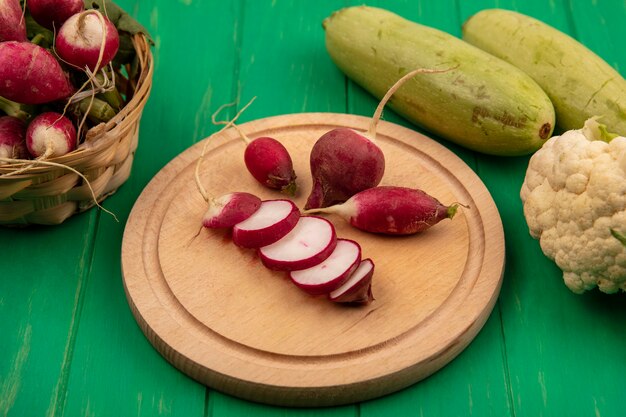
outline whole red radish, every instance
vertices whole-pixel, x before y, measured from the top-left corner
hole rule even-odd
[[[371,259],[368,258],[363,260],[345,283],[338,288],[329,293],[329,299],[335,302],[359,305],[369,304],[374,299],[371,287],[375,265]]]
[[[209,199],[209,206],[203,218],[203,226],[209,228],[230,228],[247,219],[258,210],[262,202],[260,198],[252,194],[244,192],[236,192],[223,195],[213,199]]]
[[[237,246],[245,248],[257,248],[269,245],[281,239],[295,227],[300,217],[300,211],[294,203],[288,200],[278,199],[280,200],[264,200],[255,212],[245,220],[236,224],[233,228],[233,233],[232,237],[233,241]]]
[[[216,117],[223,108],[233,105],[237,103],[229,103],[221,106],[212,116],[212,120],[214,124],[223,124],[227,127],[233,126],[237,131],[246,144],[246,148],[244,152],[244,161],[247,168],[251,174],[259,183],[268,188],[282,191],[294,196],[297,188],[295,172],[293,168],[293,163],[290,154],[283,144],[271,137],[259,137],[252,140],[232,121],[216,121]],[[241,109],[240,113],[253,103],[256,97],[254,97]]]
[[[274,270],[291,271],[309,268],[322,262],[334,251],[337,241],[335,228],[328,220],[315,216],[302,216],[292,230],[279,240],[272,244],[260,248],[258,252],[262,262],[267,268]]]
[[[12,101],[24,104],[42,104],[69,97],[74,90],[67,75],[53,55],[45,49],[37,45],[27,42],[8,41],[0,43],[0,96]]]
[[[338,288],[348,279],[359,264],[361,260],[361,249],[357,242],[346,239],[337,239],[336,245],[332,253],[322,262],[316,265],[306,269],[291,271],[289,275],[291,279],[299,288],[312,295],[317,295],[326,294]]]
[[[94,72],[111,62],[119,49],[119,35],[117,29],[109,19],[96,10],[90,9],[69,17],[58,31],[55,41],[56,51],[60,58],[69,64],[81,69],[87,68]]]
[[[75,149],[77,144],[76,130],[73,124],[67,117],[55,112],[47,112],[37,115],[29,124],[26,133],[26,144],[29,151],[32,156],[38,158],[44,158],[60,156],[65,154]]]
[[[27,41],[27,33],[25,24],[25,20],[22,15],[22,11],[19,0],[0,0],[0,42],[11,41],[18,41],[23,42]]]
[[[395,235],[406,235],[424,231],[444,219],[453,217],[458,209],[459,203],[446,206],[422,190],[395,186],[379,186],[359,192],[342,204],[332,206],[325,208],[308,210],[309,213],[321,212],[338,214],[347,220],[353,226],[364,231],[375,233]]]
[[[392,86],[381,100],[372,118],[367,132],[360,132],[347,128],[336,128],[322,135],[313,146],[310,156],[310,166],[313,182],[312,190],[305,205],[305,209],[321,208],[344,202],[358,192],[377,186],[380,182],[383,176],[385,168],[385,159],[382,151],[376,143],[376,129],[386,103],[402,84],[419,73],[434,73],[448,71],[443,70],[415,69],[403,76]]]
[[[305,205],[305,209],[324,207],[343,202],[358,192],[378,185],[383,176],[385,168],[385,159],[382,151],[374,141],[363,134],[348,128],[337,128],[326,133],[318,139],[311,150],[310,159],[310,164],[313,181],[313,187]]]
[[[286,192],[290,195],[294,195],[296,190],[296,176],[293,166],[293,162],[286,148],[280,142],[273,138],[269,137],[259,137],[249,141],[244,153],[244,159],[247,169],[256,180],[266,187]]]
[[[58,30],[68,18],[84,10],[84,4],[83,0],[27,0],[27,5],[30,13],[34,20],[40,25],[52,31]]]
[[[2,116],[0,119],[0,158],[25,159],[31,157],[26,147],[25,139],[26,133],[26,126],[25,122],[17,118],[10,116]]]

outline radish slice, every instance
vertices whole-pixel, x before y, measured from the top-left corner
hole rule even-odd
[[[257,211],[245,220],[236,224],[233,228],[233,242],[238,246],[246,248],[257,248],[269,245],[279,240],[289,233],[296,225],[300,217],[300,213],[297,207],[293,202],[283,199],[269,200],[263,201]]]
[[[329,299],[336,302],[358,304],[367,304],[373,300],[373,297],[371,289],[371,283],[375,264],[368,258],[363,260],[345,283],[329,294]]]
[[[290,232],[277,242],[259,249],[259,254],[263,264],[270,269],[288,271],[307,269],[322,262],[329,257],[335,248],[337,241],[335,228],[328,220],[315,216],[302,216],[295,227]]]
[[[207,210],[203,218],[203,226],[209,228],[229,228],[249,218],[253,213],[257,211],[261,204],[261,199],[254,195],[244,192],[235,192],[223,195],[216,198],[211,201]]]
[[[361,260],[361,250],[360,246],[357,242],[346,239],[337,239],[336,247],[329,257],[321,263],[312,267],[307,269],[289,272],[290,277],[297,286],[306,292],[312,295],[319,295],[328,293],[338,288],[348,279],[359,264]]]

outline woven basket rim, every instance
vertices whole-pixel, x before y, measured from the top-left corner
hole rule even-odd
[[[116,140],[116,131],[134,122],[139,119],[149,96],[152,85],[152,79],[154,68],[154,61],[147,36],[142,33],[133,34],[132,40],[137,56],[140,68],[135,90],[131,99],[112,119],[105,123],[101,123],[89,129],[86,133],[84,142],[80,144],[78,148],[64,155],[46,159],[45,161],[66,166],[72,168],[79,166],[92,155],[100,152],[105,149]],[[35,177],[39,175],[46,175],[59,169],[59,166],[41,165],[34,165],[27,168],[22,172],[4,177],[3,175],[10,174],[36,162],[36,160],[27,162],[11,163],[0,163],[0,180],[6,179],[12,181]]]

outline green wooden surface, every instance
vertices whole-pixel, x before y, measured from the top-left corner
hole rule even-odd
[[[574,295],[563,285],[560,271],[542,255],[538,244],[527,233],[518,193],[529,157],[499,158],[477,154],[440,140],[478,173],[494,197],[504,224],[507,248],[504,283],[497,305],[481,333],[459,357],[428,379],[386,397],[348,406],[322,409],[289,409],[251,403],[208,389],[175,370],[154,350],[136,325],[126,302],[121,279],[120,252],[124,224],[134,202],[150,178],[181,151],[215,131],[209,116],[223,103],[259,97],[241,119],[245,121],[280,114],[315,111],[327,111],[371,115],[377,101],[347,79],[334,66],[325,52],[321,21],[334,10],[361,1],[247,0],[235,1],[197,0],[123,0],[118,3],[144,24],[156,40],[154,87],[142,121],[140,143],[130,180],[104,204],[117,214],[120,222],[97,210],[73,217],[61,226],[0,231],[0,416],[288,416],[620,416],[624,415],[622,404],[626,396],[626,338],[624,334],[625,296],[594,293]],[[599,0],[543,1],[377,0],[367,4],[382,6],[411,19],[459,36],[462,22],[474,12],[489,7],[511,8],[538,18],[577,38],[625,74],[626,2]],[[407,126],[411,126],[388,110],[384,119]]]

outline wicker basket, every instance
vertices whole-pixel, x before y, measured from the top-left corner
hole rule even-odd
[[[152,83],[153,59],[148,42],[144,35],[138,34],[132,38],[140,66],[132,98],[116,116],[108,122],[97,125],[87,131],[84,142],[74,151],[62,156],[47,160],[60,166],[54,166],[33,164],[24,171],[25,163],[0,164],[0,225],[59,224],[71,216],[95,206],[94,194],[99,202],[113,193],[128,179],[138,142],[139,124],[143,109],[148,99]],[[78,174],[60,165],[72,168],[80,173],[87,179],[88,183]]]

